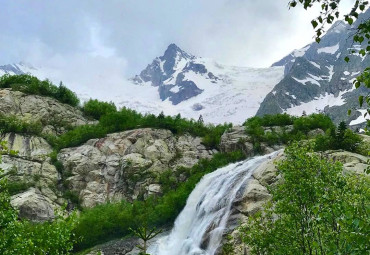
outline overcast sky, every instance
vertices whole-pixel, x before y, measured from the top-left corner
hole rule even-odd
[[[227,64],[256,67],[267,67],[296,48],[300,48],[312,41],[314,33],[310,24],[312,17],[318,14],[317,9],[307,12],[302,8],[288,9],[288,0],[82,0],[0,0],[0,65],[22,61],[38,66],[56,68],[67,77],[86,77],[85,82],[93,75],[107,76],[113,72],[119,73],[117,78],[130,77],[138,73],[157,56],[162,55],[169,43],[175,43],[184,50],[194,55],[212,58]],[[342,0],[343,7],[346,11],[353,1]]]

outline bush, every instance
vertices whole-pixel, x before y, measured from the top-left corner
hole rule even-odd
[[[327,116],[322,114],[310,114],[312,115],[304,116],[295,119],[293,123],[294,131],[296,132],[300,131],[306,134],[310,131],[319,128],[325,131],[331,128],[335,128],[335,126],[331,119]]]
[[[54,85],[48,80],[40,81],[37,77],[26,74],[18,75],[12,75],[4,74],[0,79],[0,88],[8,88],[28,94],[38,95],[51,97],[63,103],[68,104],[72,106],[76,106],[79,104],[79,100],[75,93],[65,87],[61,82],[59,86]]]
[[[263,117],[256,116],[248,119],[243,125],[247,126],[251,123],[256,123],[261,126],[267,127],[276,126],[281,126],[292,125],[296,117],[290,115],[286,113],[283,114],[268,115],[264,115]]]
[[[278,172],[282,177],[284,181],[280,182],[275,186],[269,188],[272,195],[272,202],[266,205],[263,212],[260,212],[249,218],[247,225],[241,228],[243,241],[251,248],[252,254],[358,254],[366,254],[369,249],[369,238],[368,233],[370,226],[369,209],[370,197],[369,189],[370,181],[369,176],[361,175],[343,175],[341,165],[322,158],[312,151],[311,147],[296,143],[285,150],[286,159],[278,164]]]
[[[15,116],[7,116],[0,114],[0,132],[6,133],[11,132],[23,134],[40,135],[42,131],[43,128],[41,122],[35,121],[37,122],[26,122],[21,120]]]
[[[358,150],[356,149],[360,147],[362,140],[360,136],[354,133],[349,129],[348,130],[345,123],[341,122],[337,128],[332,128],[328,129],[325,135],[320,135],[316,137],[315,142],[315,151],[323,151],[333,149],[340,149],[353,152]]]
[[[113,113],[117,111],[117,109],[113,102],[103,102],[96,100],[91,99],[83,104],[83,111],[86,115],[98,120],[104,115],[111,113]]]
[[[246,133],[250,135],[255,152],[261,152],[261,143],[265,143],[270,146],[277,144],[288,144],[293,141],[299,141],[304,139],[308,139],[307,134],[310,131],[319,128],[324,130],[335,129],[335,126],[329,117],[322,114],[312,114],[308,116],[296,117],[285,114],[267,115],[260,117],[257,116],[247,119],[244,124],[246,127]],[[282,129],[278,131],[272,128],[272,132],[268,131],[265,132],[264,127],[273,127],[278,126]],[[286,132],[287,125],[293,125],[293,130]],[[321,139],[319,142],[322,143]]]
[[[106,114],[100,116],[99,124],[93,125],[87,125],[79,126],[63,134],[58,137],[52,136],[47,137],[47,140],[58,150],[64,148],[77,146],[85,142],[90,139],[104,137],[107,133],[120,132],[137,128],[154,128],[167,129],[178,135],[186,133],[196,136],[202,137],[202,142],[208,149],[218,148],[222,134],[224,133],[227,128],[231,127],[231,124],[216,125],[208,125],[190,120],[183,119],[178,116],[174,117],[161,115],[157,117],[157,116],[151,114],[143,115],[133,110],[124,108],[119,111],[113,112],[108,111]],[[96,105],[100,105],[99,101]]]

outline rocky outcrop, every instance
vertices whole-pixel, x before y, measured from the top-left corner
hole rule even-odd
[[[230,152],[240,150],[245,154],[245,156],[249,157],[253,156],[257,154],[254,149],[251,136],[247,134],[245,130],[245,126],[234,126],[229,129],[221,136],[220,147],[221,152]],[[280,133],[283,132],[288,132],[292,130],[292,126],[288,126],[284,127],[265,127],[264,130],[265,133],[274,132]],[[282,146],[274,145],[271,147],[264,143],[261,143],[262,154],[267,154],[282,148]]]
[[[58,154],[58,158],[62,163],[64,167],[64,171],[70,175],[67,179],[70,189],[77,194],[81,198],[83,207],[91,207],[109,201],[118,201],[123,199],[131,201],[139,197],[161,192],[161,187],[159,182],[159,178],[162,173],[167,170],[174,170],[180,167],[190,167],[197,163],[200,158],[210,158],[215,151],[208,150],[201,143],[201,139],[186,135],[176,137],[169,130],[164,130],[145,128],[111,134],[101,139],[93,139],[78,147],[64,149]]]
[[[14,91],[10,89],[0,89],[0,114],[7,115],[7,116],[12,115],[27,122],[31,122],[40,121],[43,125],[43,132],[46,133],[60,134],[64,131],[63,127],[70,126],[76,126],[90,123],[83,115],[81,111],[76,108],[66,104],[64,104],[52,98],[35,95],[28,95],[18,91]]]
[[[9,133],[2,136],[0,139],[6,141],[9,149],[19,152],[15,155],[3,155],[0,168],[4,170],[6,176],[11,187],[15,187],[19,194],[12,196],[12,204],[19,209],[21,218],[22,216],[34,221],[42,221],[54,218],[54,210],[66,202],[62,197],[61,193],[57,188],[58,183],[60,176],[54,165],[51,164],[49,155],[52,151],[51,146],[42,138],[34,136],[27,136],[11,133]]]
[[[346,151],[339,150],[337,151],[328,151],[328,152],[324,154],[324,156],[331,160],[335,161],[340,162],[343,164],[343,169],[345,174],[350,173],[364,173],[365,169],[369,166],[369,162],[370,158],[365,156],[354,153],[353,153]]]

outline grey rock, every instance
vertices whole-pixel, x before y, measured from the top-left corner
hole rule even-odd
[[[145,128],[110,134],[101,139],[93,139],[78,147],[62,149],[57,158],[63,163],[65,170],[72,174],[68,179],[70,185],[70,189],[79,194],[83,206],[90,207],[109,201],[118,201],[124,199],[129,201],[133,201],[139,197],[151,194],[161,194],[161,188],[158,182],[159,176],[165,171],[169,169],[175,170],[179,167],[190,167],[197,163],[201,158],[210,158],[215,151],[208,151],[201,143],[201,139],[190,135],[174,136],[171,132],[167,130]]]
[[[87,120],[83,115],[81,111],[76,108],[66,104],[64,104],[52,98],[35,95],[30,95],[17,91],[13,91],[10,89],[0,89],[0,113],[9,116],[13,115],[27,122],[40,121],[44,127],[44,133],[60,134],[65,131],[63,127],[68,125],[75,126],[91,123],[95,123]]]
[[[12,206],[18,209],[20,217],[29,219],[36,222],[40,222],[44,221],[51,220],[55,217],[54,213],[54,209],[52,205],[52,201],[45,197],[38,189],[32,188],[27,191],[13,196],[12,195],[11,202]]]

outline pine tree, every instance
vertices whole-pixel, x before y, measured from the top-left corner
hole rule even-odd
[[[200,115],[198,119],[198,124],[203,124],[204,122],[202,115]]]

